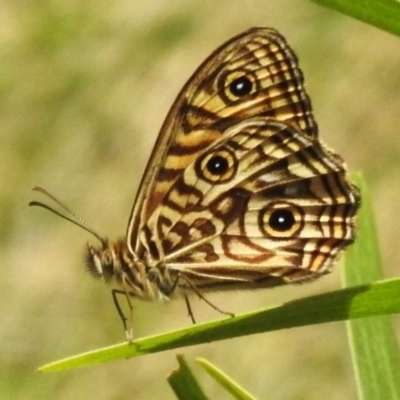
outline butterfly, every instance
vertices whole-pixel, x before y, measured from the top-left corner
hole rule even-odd
[[[297,58],[281,34],[270,28],[252,28],[232,38],[214,51],[198,68],[182,89],[165,119],[144,173],[130,216],[125,239],[110,242],[80,222],[74,222],[91,232],[100,240],[100,247],[87,244],[86,261],[88,271],[96,278],[118,284],[112,293],[126,331],[128,321],[116,300],[119,293],[125,295],[130,306],[132,297],[155,301],[165,301],[177,293],[183,293],[193,320],[187,295],[193,291],[215,308],[203,294],[211,290],[254,289],[311,281],[328,273],[340,254],[355,239],[355,223],[359,202],[359,191],[348,179],[344,160],[319,140],[317,126]],[[44,204],[34,201],[29,204],[51,209]],[[34,188],[57,201],[44,189]]]

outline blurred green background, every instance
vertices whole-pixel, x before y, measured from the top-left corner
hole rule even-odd
[[[124,340],[122,328],[107,288],[91,279],[84,269],[81,252],[90,235],[63,220],[41,210],[28,208],[27,203],[38,196],[29,190],[36,185],[44,186],[103,234],[114,238],[124,235],[129,213],[144,166],[164,117],[178,92],[192,72],[209,53],[230,37],[252,26],[272,26],[282,31],[299,57],[323,140],[344,156],[351,170],[362,170],[370,183],[387,277],[397,276],[400,254],[398,250],[400,203],[400,41],[396,37],[304,0],[180,1],[148,1],[141,6],[139,2],[100,0],[83,2],[54,0],[9,2],[0,0],[0,266],[0,399],[30,399],[174,399],[164,378],[176,366],[175,351],[63,373],[37,374],[34,369],[46,362]],[[271,333],[183,349],[189,360],[199,356],[208,358],[261,399],[288,400],[352,399],[356,397],[344,322]],[[247,311],[305,296],[339,288],[339,273],[337,268],[333,274],[313,284],[253,292],[239,292],[209,295],[211,302],[236,313]],[[183,300],[166,304],[136,303],[134,319],[135,336],[155,334],[190,324]],[[222,317],[194,298],[191,305],[199,322]],[[213,398],[227,397],[204,373],[202,383]]]

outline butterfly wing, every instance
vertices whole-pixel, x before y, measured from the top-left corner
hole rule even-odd
[[[313,118],[310,101],[304,89],[303,77],[298,65],[296,56],[283,38],[277,31],[267,28],[253,28],[233,38],[214,51],[195,72],[180,92],[163,125],[144,174],[131,215],[127,233],[129,250],[138,254],[142,248],[138,236],[139,229],[153,213],[173,184],[204,149],[221,137],[222,131],[240,121],[256,116],[267,116],[297,128],[310,137],[317,137],[317,125]]]
[[[171,187],[140,233],[140,238],[146,247],[149,265],[163,264],[170,270],[181,271],[196,287],[208,289],[239,284],[260,287],[313,279],[329,271],[333,262],[344,248],[354,240],[354,220],[359,201],[357,189],[346,179],[346,167],[340,157],[308,135],[289,125],[266,118],[257,117],[243,121],[227,129],[192,162]]]

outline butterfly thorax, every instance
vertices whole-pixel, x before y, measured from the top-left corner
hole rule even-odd
[[[161,265],[152,266],[140,259],[133,253],[129,250],[125,239],[121,239],[111,244],[105,240],[101,248],[96,248],[88,243],[85,257],[87,268],[90,274],[96,278],[104,280],[107,283],[114,283],[128,295],[152,301],[164,301],[169,300],[169,296],[175,289],[177,278]]]

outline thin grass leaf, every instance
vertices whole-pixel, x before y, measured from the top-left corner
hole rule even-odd
[[[203,358],[198,358],[196,361],[222,386],[237,400],[256,400],[256,398],[254,397],[231,378],[218,368],[207,360]]]
[[[205,395],[190,369],[183,356],[184,355],[177,355],[177,359],[179,364],[179,368],[171,373],[167,379],[172,389],[179,400],[208,400],[208,397]]]
[[[391,320],[386,316],[351,321],[347,323],[349,340],[356,379],[359,399],[367,400],[372,399],[400,400],[400,367],[399,348]],[[344,286],[350,286],[364,284],[382,278],[383,274],[369,193],[365,183],[361,177],[356,177],[357,183],[360,188],[363,201],[359,219],[359,231],[356,243],[346,254],[343,274]],[[393,295],[400,297],[399,293]]]
[[[75,368],[107,362],[199,344],[259,333],[320,323],[396,313],[400,313],[400,279],[394,279],[331,292],[292,301],[276,307],[197,325],[159,335],[144,338],[136,340],[131,343],[124,343],[92,351],[44,365],[39,370],[44,372],[65,370]]]
[[[313,2],[341,12],[345,14],[377,27],[400,36],[400,2],[396,0],[320,0],[312,0]]]

